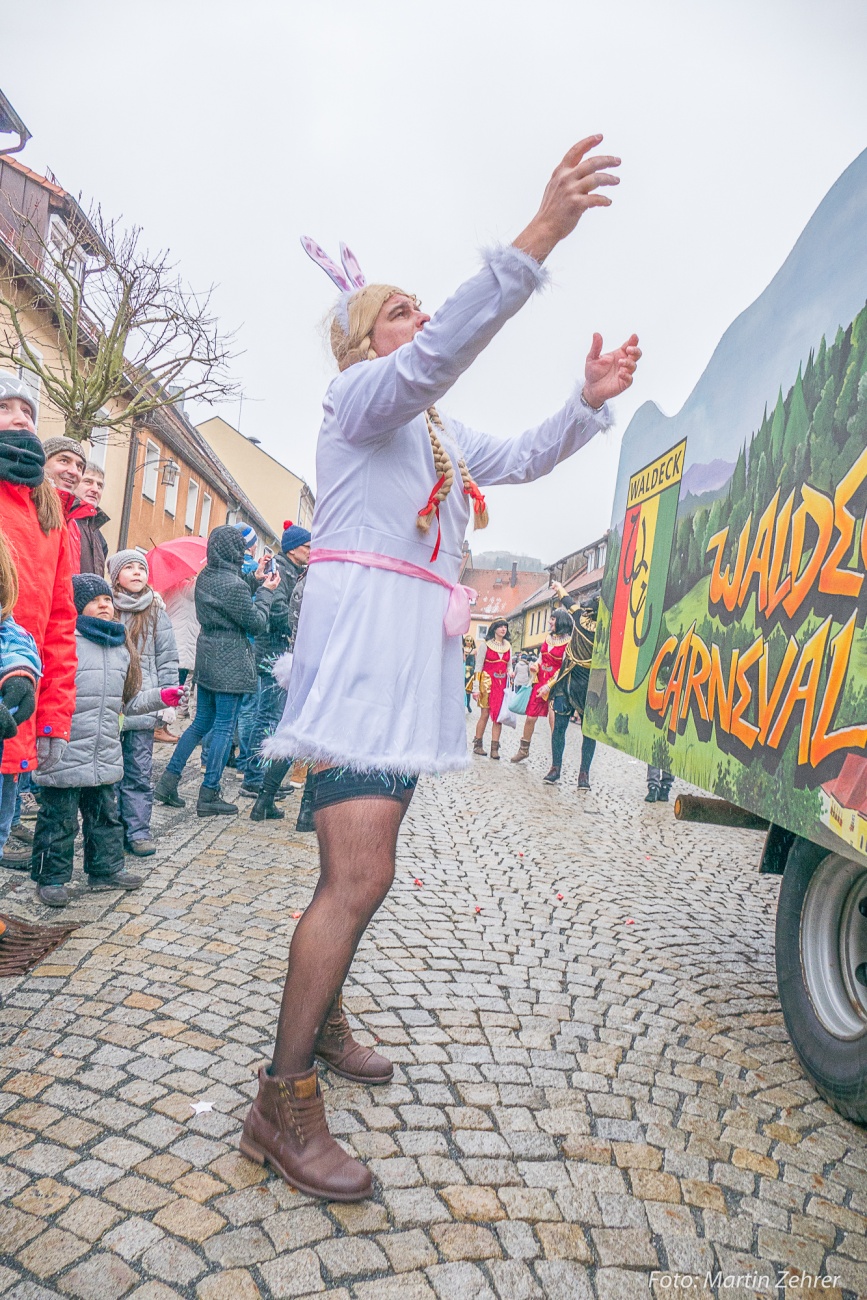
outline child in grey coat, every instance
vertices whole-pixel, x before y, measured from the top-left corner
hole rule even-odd
[[[138,550],[126,549],[108,558],[108,565],[116,618],[124,625],[141,661],[142,690],[177,686],[179,682],[178,652],[171,622],[161,598],[149,585],[149,569],[146,556]],[[126,718],[121,740],[124,770],[118,790],[118,802],[127,851],[139,857],[152,855],[156,850],[150,828],[153,804],[152,768],[155,731],[162,727],[162,720],[156,713]]]
[[[34,778],[41,791],[33,847],[31,874],[41,901],[52,907],[65,907],[74,893],[68,887],[72,877],[74,848],[80,809],[83,823],[84,869],[92,889],[139,888],[142,878],[124,870],[123,826],[118,814],[116,788],[124,772],[120,735],[121,713],[133,716],[176,705],[181,689],[156,687],[141,691],[141,665],[122,624],[115,621],[111,589],[103,578],[89,573],[73,576],[73,596],[78,616],[76,623],[76,701],[69,742],[54,763],[41,764]]]

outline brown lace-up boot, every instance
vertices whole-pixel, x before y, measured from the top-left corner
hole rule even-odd
[[[391,1082],[393,1075],[393,1064],[373,1049],[360,1044],[353,1038],[350,1026],[343,1010],[342,994],[337,994],[314,1046],[315,1056],[337,1074],[353,1082],[364,1084],[383,1084]]]
[[[302,1074],[279,1077],[270,1075],[264,1065],[259,1072],[259,1093],[246,1117],[239,1146],[243,1155],[261,1165],[269,1164],[290,1186],[310,1195],[345,1202],[359,1201],[371,1195],[373,1181],[364,1165],[349,1156],[330,1134],[326,1122],[324,1106],[315,1068]]]

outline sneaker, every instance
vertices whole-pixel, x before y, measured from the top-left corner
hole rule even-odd
[[[91,891],[101,891],[121,889],[126,890],[138,889],[144,882],[143,878],[122,868],[108,877],[100,877],[88,876],[89,887]]]
[[[151,838],[143,838],[138,840],[128,842],[125,846],[126,851],[136,856],[143,857],[155,854],[156,850],[156,844]]]
[[[27,821],[36,820],[38,812],[38,805],[35,797],[31,792],[27,792],[21,795],[21,819]]]
[[[10,832],[10,837],[21,843],[32,845],[34,838],[34,830],[20,822],[11,827]]]
[[[10,838],[7,842],[0,857],[0,865],[9,870],[22,872],[30,870],[32,857],[32,846],[14,841]]]
[[[658,801],[660,797],[659,791],[654,787],[649,787],[644,801],[648,803],[654,803]]]
[[[153,735],[154,741],[160,743],[177,744],[179,737],[170,732],[167,727],[163,726],[155,729]]]
[[[556,766],[552,766],[548,773],[542,778],[544,783],[553,784],[558,782],[560,777],[560,767]]]
[[[238,795],[257,799],[262,792],[261,786],[258,787],[250,785],[245,780],[237,791]]]
[[[65,908],[70,900],[70,896],[65,886],[58,885],[56,886],[37,886],[36,893],[40,901],[50,907],[57,908]]]
[[[580,770],[577,783],[577,788],[583,790],[590,790],[591,786],[589,780],[589,774],[584,770]]]

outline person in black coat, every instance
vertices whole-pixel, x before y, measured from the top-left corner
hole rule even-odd
[[[196,614],[201,627],[196,648],[195,678],[198,703],[195,719],[181,737],[155,791],[155,797],[175,808],[184,805],[177,792],[178,781],[193,750],[211,730],[205,777],[198,795],[197,811],[200,816],[237,813],[237,806],[221,800],[220,782],[231,744],[243,696],[257,689],[256,661],[251,637],[259,636],[268,628],[271,600],[280,580],[276,574],[267,576],[254,595],[242,575],[244,537],[232,526],[215,527],[208,539],[206,565],[196,580],[195,595]]]
[[[300,526],[287,522],[282,538],[280,555],[274,557],[279,584],[274,594],[267,632],[256,638],[254,649],[257,661],[258,681],[257,707],[249,743],[249,752],[240,793],[257,799],[262,791],[267,763],[261,752],[262,743],[270,736],[282,717],[286,702],[286,690],[276,681],[272,670],[275,662],[292,648],[294,628],[290,620],[290,609],[295,588],[305,571],[310,551],[311,533]]]

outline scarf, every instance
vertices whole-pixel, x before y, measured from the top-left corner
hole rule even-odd
[[[117,647],[125,644],[126,638],[126,630],[122,623],[106,620],[91,616],[79,615],[76,620],[76,629],[83,636],[95,644],[108,648]]]
[[[147,585],[141,592],[136,595],[117,587],[113,591],[112,596],[115,607],[119,612],[132,614],[141,612],[150,607],[154,600],[155,592]]]
[[[36,435],[25,430],[10,430],[0,431],[0,479],[33,488],[43,483],[45,457],[41,442]]]

